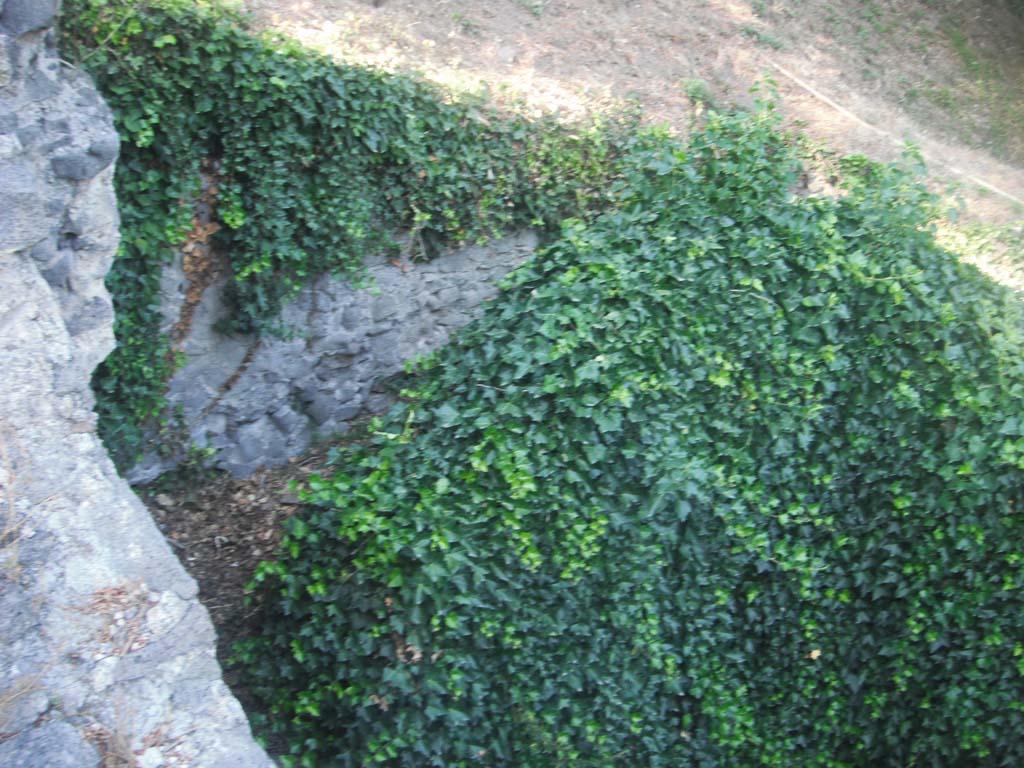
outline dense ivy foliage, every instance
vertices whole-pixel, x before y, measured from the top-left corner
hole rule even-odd
[[[240,652],[269,711],[268,726],[287,735],[302,766],[719,766],[1007,766],[1024,764],[1024,411],[1024,319],[1020,300],[937,247],[928,224],[933,201],[907,172],[854,159],[843,162],[848,186],[840,198],[796,197],[797,165],[768,110],[752,117],[715,117],[686,151],[653,133],[615,189],[616,205],[591,225],[570,221],[557,241],[509,279],[502,296],[454,343],[421,366],[402,405],[377,427],[375,445],[340,455],[338,473],[312,482],[307,513],[293,522],[278,561],[261,567],[267,607],[265,632]]]
[[[158,292],[160,271],[186,237],[202,161],[217,161],[220,171],[216,214],[224,225],[219,246],[230,258],[234,312],[227,331],[266,331],[282,306],[312,277],[327,272],[355,276],[368,250],[397,247],[388,234],[400,227],[415,228],[425,251],[436,249],[441,241],[485,238],[499,231],[527,225],[554,226],[567,214],[578,215],[603,204],[620,142],[630,133],[626,121],[575,126],[498,114],[478,98],[455,98],[414,79],[337,63],[280,38],[251,36],[223,3],[186,0],[66,0],[63,21],[65,55],[90,71],[114,112],[123,147],[115,181],[123,219],[124,242],[108,282],[117,309],[117,350],[96,374],[101,433],[122,464],[134,460],[142,438],[141,425],[163,411],[163,386],[173,362],[159,332]]]

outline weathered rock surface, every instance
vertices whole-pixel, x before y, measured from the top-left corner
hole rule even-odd
[[[189,442],[215,450],[213,463],[243,477],[259,467],[277,465],[307,449],[314,438],[345,433],[352,418],[385,409],[393,397],[380,387],[381,381],[402,370],[406,361],[443,346],[453,331],[469,322],[485,300],[497,293],[496,282],[531,256],[538,242],[534,233],[524,233],[483,245],[452,251],[426,263],[394,262],[383,257],[370,258],[366,265],[372,288],[357,288],[342,280],[323,276],[308,287],[282,312],[281,324],[295,333],[292,339],[227,337],[216,332],[213,325],[229,311],[222,303],[223,279],[209,285],[195,309],[188,335],[180,345],[188,360],[170,382],[168,396],[172,408],[182,413]],[[188,283],[180,267],[168,269],[163,284],[166,327],[173,325]],[[147,481],[173,466],[170,460],[151,456],[127,474],[133,482]]]
[[[131,489],[119,478],[95,433],[89,378],[94,367],[113,347],[111,305],[102,282],[117,244],[117,216],[111,181],[117,140],[106,108],[86,78],[60,65],[52,42],[57,0],[0,0],[0,358],[4,366],[0,391],[0,681],[0,765],[39,768],[127,765],[258,768],[272,763],[253,741],[242,710],[221,681],[210,620],[196,597],[196,584],[184,571]]]

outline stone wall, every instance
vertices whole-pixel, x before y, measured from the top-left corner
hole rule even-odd
[[[0,765],[39,768],[102,766],[256,768],[272,764],[253,742],[241,708],[221,681],[210,620],[196,598],[196,585],[179,564],[132,490],[119,478],[95,433],[89,378],[94,366],[112,349],[112,309],[102,281],[117,245],[117,216],[110,179],[118,142],[106,108],[86,78],[60,64],[53,43],[58,0],[0,0],[0,359],[3,363],[0,415]]]
[[[313,439],[345,433],[352,419],[386,409],[392,398],[381,382],[403,369],[405,361],[444,345],[452,331],[468,322],[486,299],[497,293],[496,282],[531,256],[537,244],[536,235],[528,232],[480,246],[451,251],[425,264],[374,256],[365,262],[371,287],[357,288],[342,280],[323,276],[308,287],[282,312],[281,325],[292,332],[291,338],[221,336],[213,327],[228,311],[222,303],[224,277],[212,281],[192,311],[188,331],[178,346],[187,361],[170,382],[168,396],[172,408],[182,415],[186,442],[215,449],[214,464],[243,476],[260,467],[278,464],[306,450]],[[180,263],[166,272],[162,290],[166,331],[178,325],[189,284]],[[173,466],[176,457],[159,457],[151,454],[127,475],[134,482],[147,481]]]

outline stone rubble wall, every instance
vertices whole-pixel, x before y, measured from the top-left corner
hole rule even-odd
[[[345,280],[323,276],[306,288],[281,314],[281,325],[292,332],[292,338],[222,336],[213,327],[229,310],[223,305],[224,276],[207,287],[193,315],[188,333],[179,346],[187,361],[169,383],[168,397],[172,409],[181,415],[187,442],[214,450],[213,463],[242,477],[261,467],[278,465],[306,450],[315,439],[345,434],[352,419],[385,410],[394,398],[380,384],[403,369],[405,362],[443,346],[453,331],[470,321],[484,301],[497,293],[496,282],[533,255],[538,236],[528,231],[480,246],[455,250],[423,264],[375,257],[365,261],[371,287],[354,287]],[[189,285],[180,264],[165,271],[162,286],[166,330],[176,323]],[[149,456],[126,475],[133,482],[144,482],[173,467],[176,457]]]
[[[23,768],[88,768],[106,766],[218,768],[261,768],[273,764],[253,741],[243,712],[222,681],[214,652],[214,630],[196,595],[197,585],[184,571],[139,500],[117,474],[96,434],[89,378],[94,367],[113,348],[111,303],[102,283],[119,239],[111,176],[118,143],[109,112],[86,77],[60,64],[54,44],[58,0],[0,0],[0,362],[0,675],[0,765]]]

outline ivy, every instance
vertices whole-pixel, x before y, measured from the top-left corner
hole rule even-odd
[[[280,309],[314,276],[327,273],[358,279],[365,253],[399,248],[391,233],[414,228],[425,257],[433,256],[444,241],[484,240],[508,229],[527,226],[551,228],[567,215],[582,216],[604,205],[617,158],[632,133],[627,119],[573,126],[500,113],[479,98],[453,95],[414,79],[335,62],[279,37],[249,35],[243,18],[220,3],[185,0],[67,0],[63,22],[65,56],[87,68],[113,110],[122,143],[115,183],[122,213],[123,243],[108,281],[117,308],[117,349],[95,376],[101,434],[121,466],[137,459],[146,427],[162,419],[164,385],[174,366],[168,343],[160,334],[159,274],[186,237],[203,161],[215,163],[220,175],[215,213],[223,225],[217,247],[230,258],[232,311],[225,332],[273,332]]]
[[[216,210],[233,277],[231,331],[269,332],[279,308],[318,272],[357,277],[363,252],[397,247],[388,232],[414,228],[427,257],[444,240],[474,240],[517,225],[561,226],[553,243],[505,282],[503,294],[453,344],[418,365],[399,408],[373,426],[375,444],[339,454],[337,473],[314,480],[276,560],[260,568],[266,631],[238,651],[268,712],[262,726],[286,737],[294,764],[338,766],[802,766],[1015,765],[1024,762],[1024,615],[1020,509],[1024,494],[1024,320],[1020,300],[936,246],[931,226],[934,202],[908,171],[851,158],[842,163],[842,196],[795,196],[800,167],[770,108],[748,116],[715,115],[686,148],[662,132],[635,133],[627,124],[568,126],[498,113],[478,100],[445,94],[416,80],[336,63],[275,38],[249,36],[240,18],[218,4],[180,0],[68,0],[65,4],[65,54],[90,70],[112,106],[123,141],[117,180],[124,238],[112,277],[119,346],[95,378],[103,433],[125,464],[137,454],[146,421],[162,418],[161,389],[174,364],[157,322],[158,271],[186,236],[200,167],[215,160],[222,174]]]
[[[313,479],[277,559],[258,570],[265,613],[264,633],[239,649],[253,686],[268,710],[262,725],[288,738],[293,764],[336,766],[601,766],[1004,766],[1024,763],[1024,563],[1020,509],[1024,499],[1024,313],[1019,299],[936,246],[930,224],[935,202],[909,171],[852,158],[843,163],[845,190],[836,198],[796,195],[799,164],[769,107],[753,115],[712,116],[687,148],[653,131],[640,140],[611,189],[613,205],[593,221],[568,221],[558,239],[506,281],[503,294],[449,346],[419,365],[397,409],[374,426],[375,444],[339,453],[335,474]]]

